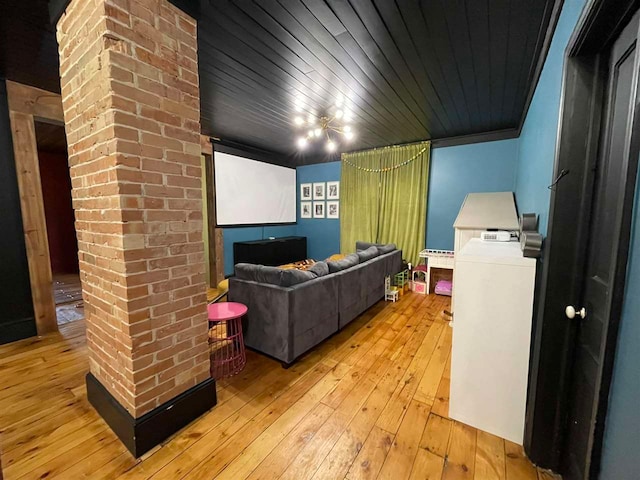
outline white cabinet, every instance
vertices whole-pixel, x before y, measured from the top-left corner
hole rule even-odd
[[[519,444],[523,441],[536,263],[535,259],[523,257],[519,242],[495,243],[472,239],[455,255],[454,284],[456,288],[456,307],[453,330],[450,402],[449,417]]]
[[[519,225],[513,192],[488,192],[486,193],[468,193],[453,225],[455,231],[454,248],[454,256],[465,246],[470,239],[480,237],[481,232],[491,229],[514,231],[519,230]],[[454,282],[452,296],[452,311],[456,312],[456,303],[457,289],[456,282]]]

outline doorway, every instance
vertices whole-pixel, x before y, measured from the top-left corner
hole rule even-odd
[[[71,192],[71,180],[69,172],[67,147],[64,126],[35,120],[34,122],[43,202],[52,279],[52,290],[56,312],[57,326],[83,318],[84,314],[78,260],[78,249]]]
[[[567,479],[598,478],[608,398],[623,297],[640,142],[640,110],[638,106],[638,77],[640,69],[638,42],[640,24],[636,2],[607,2],[595,0],[588,4],[569,43],[566,53],[561,117],[554,179],[564,171],[565,175],[552,192],[550,217],[534,338],[525,441],[526,451],[535,463],[557,471]]]

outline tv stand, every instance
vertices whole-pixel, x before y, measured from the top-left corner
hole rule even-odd
[[[270,266],[277,266],[305,259],[307,258],[307,237],[292,236],[279,238],[233,243],[234,265],[238,263],[249,263]]]

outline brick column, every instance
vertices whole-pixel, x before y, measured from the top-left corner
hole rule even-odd
[[[109,423],[102,396],[114,398],[135,424],[142,415],[157,413],[159,406],[199,391],[200,403],[212,396],[215,403],[215,386],[209,378],[201,184],[199,102],[196,21],[165,0],[72,0],[57,25],[60,60],[61,84],[72,184],[91,373],[88,377],[89,398]],[[142,454],[139,444],[132,451]]]

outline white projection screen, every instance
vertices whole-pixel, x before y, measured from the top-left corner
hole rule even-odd
[[[220,152],[214,152],[216,209],[217,224],[221,226],[290,223],[296,222],[296,170],[274,165]]]

